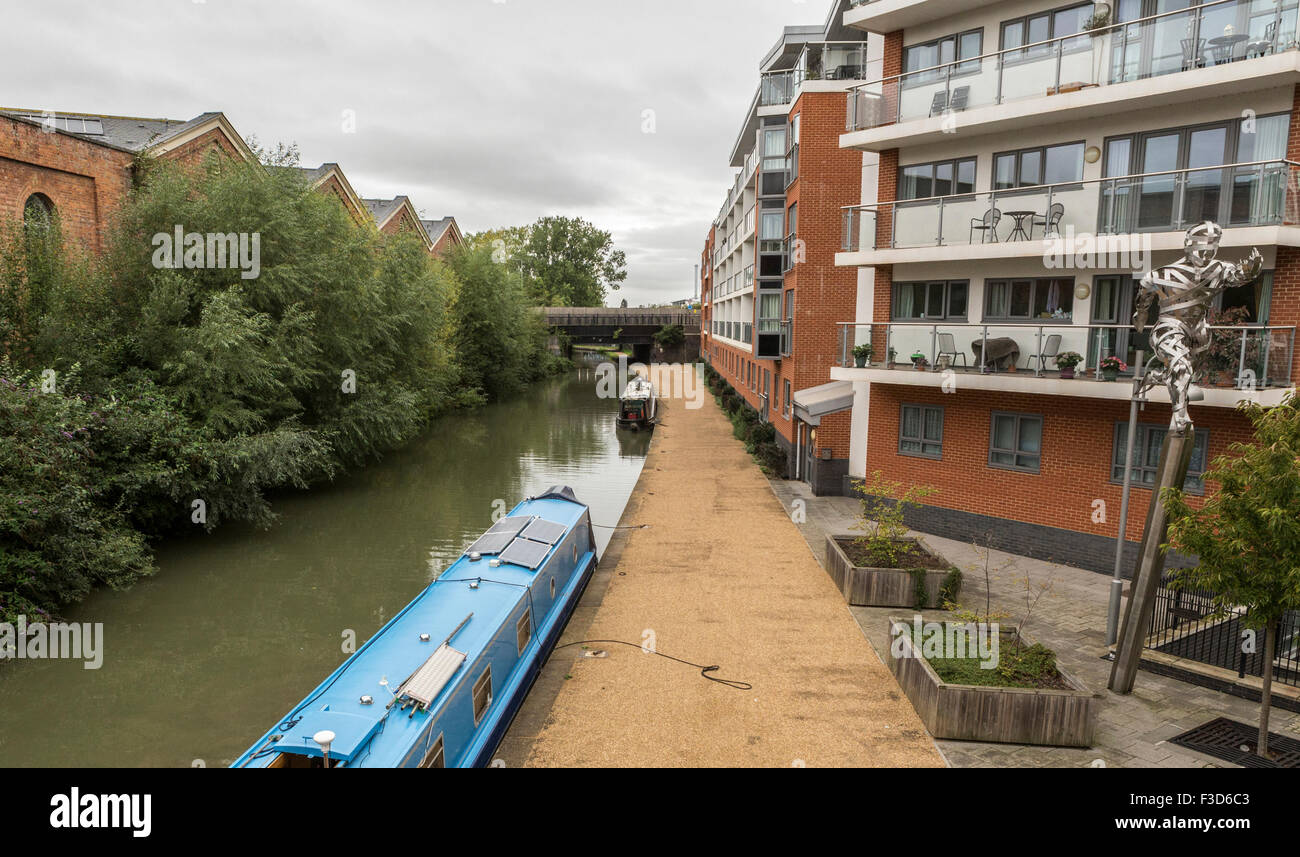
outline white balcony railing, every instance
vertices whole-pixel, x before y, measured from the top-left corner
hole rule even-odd
[[[805,45],[793,68],[766,72],[762,76],[760,88],[760,106],[767,107],[784,105],[792,103],[805,81],[814,80],[857,81],[865,80],[868,58],[866,41],[812,43]]]
[[[1074,369],[1075,377],[1101,381],[1099,366],[1104,357],[1119,357],[1132,370],[1137,336],[1131,326],[1123,325],[892,322],[875,324],[843,323],[839,325],[839,366],[855,368],[854,345],[873,344],[870,367],[914,371],[913,355],[924,357],[928,370],[983,373],[1006,372],[1013,366],[1027,377],[1060,377],[1054,357],[1074,351],[1083,359]],[[1243,391],[1294,386],[1295,326],[1238,325],[1210,327],[1211,345],[1203,384],[1225,383]]]
[[[1227,227],[1300,224],[1300,163],[1276,160],[1141,174],[1075,182],[851,206],[843,209],[843,250],[848,252],[1013,242],[1089,233],[1107,235],[1178,231],[1203,220],[1213,220]]]
[[[857,131],[1015,101],[1110,85],[1260,57],[1297,48],[1297,18],[1300,0],[1214,0],[1201,5],[1098,28],[1087,33],[1065,36],[898,74],[855,87],[848,94],[848,131]]]

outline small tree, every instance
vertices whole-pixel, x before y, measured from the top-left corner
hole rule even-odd
[[[907,510],[918,507],[923,499],[937,492],[933,487],[913,485],[904,490],[902,483],[892,482],[885,479],[882,471],[875,471],[869,484],[864,481],[854,481],[853,486],[860,496],[861,513],[853,528],[867,534],[855,541],[873,554],[876,560],[891,565],[896,564],[903,551],[899,542],[909,531],[904,519]]]
[[[1279,623],[1286,612],[1300,607],[1300,470],[1300,399],[1293,392],[1281,405],[1270,409],[1245,401],[1239,409],[1254,423],[1255,442],[1233,444],[1226,455],[1216,459],[1206,477],[1221,487],[1198,511],[1191,508],[1182,489],[1167,489],[1162,497],[1171,518],[1169,538],[1171,547],[1199,557],[1199,566],[1173,572],[1173,588],[1210,591],[1218,615],[1225,615],[1236,608],[1244,608],[1241,624],[1248,629],[1265,632],[1265,644],[1258,755],[1267,758],[1271,689]]]

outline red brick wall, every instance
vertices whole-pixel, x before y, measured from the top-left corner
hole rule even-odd
[[[131,182],[133,155],[59,133],[46,133],[38,126],[0,116],[0,219],[21,219],[27,199],[34,193],[44,194],[54,203],[66,236],[86,249],[97,252],[104,248],[104,226],[111,215],[118,210]]]
[[[1269,312],[1269,326],[1300,327],[1300,248],[1290,247],[1278,247]],[[1293,385],[1300,381],[1300,336],[1297,336],[1292,356],[1290,381]],[[1284,344],[1290,332],[1283,331],[1275,333],[1273,338],[1281,354],[1285,357]],[[1293,117],[1293,122],[1299,121],[1297,117]]]
[[[332,175],[317,188],[319,192],[336,197],[357,225],[363,226],[372,221],[368,211],[353,202],[336,175]]]
[[[872,387],[866,472],[882,471],[888,480],[934,487],[938,490],[925,504],[1114,538],[1117,534],[1123,486],[1110,483],[1115,422],[1128,422],[1128,402],[986,391],[960,391],[948,395],[933,387],[913,387],[873,383]],[[1043,415],[1044,420],[1041,469],[1038,475],[995,469],[987,464],[993,410]],[[898,454],[900,410],[903,403],[930,404],[944,406],[942,461],[917,458]],[[1192,407],[1197,429],[1209,430],[1209,459],[1225,453],[1230,443],[1250,439],[1250,422],[1228,408]],[[1127,539],[1140,540],[1151,491],[1135,484],[1131,494]],[[1169,406],[1152,404],[1139,414],[1140,422],[1163,426],[1170,420]],[[1106,523],[1093,523],[1094,500],[1105,501]]]
[[[219,126],[163,154],[163,158],[175,161],[188,167],[201,165],[210,153],[215,153],[220,156],[239,159],[243,157],[241,152]]]

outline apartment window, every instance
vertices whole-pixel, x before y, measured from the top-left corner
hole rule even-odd
[[[941,459],[943,426],[943,408],[935,406],[913,405],[903,404],[901,413],[899,451],[903,455],[935,459]]]
[[[475,726],[479,723],[486,712],[492,701],[492,689],[491,668],[489,665],[475,683],[472,691],[474,718]]]
[[[983,29],[975,29],[904,48],[903,67],[905,72],[920,72],[916,74],[906,74],[905,83],[918,83],[944,78],[950,68],[954,75],[977,72],[980,66],[978,58],[982,52]],[[956,60],[956,65],[948,66]]]
[[[518,653],[522,655],[525,648],[531,638],[531,610],[525,607],[525,611],[517,623],[517,647]]]
[[[990,438],[989,467],[1031,473],[1039,473],[1041,462],[1043,421],[1041,416],[1011,413],[994,412],[992,416]]]
[[[1026,16],[1002,22],[1001,31],[1001,48],[1009,53],[1004,54],[1004,61],[1009,62],[1055,54],[1054,45],[1037,43],[1081,33],[1084,25],[1091,17],[1093,12],[1093,3],[1085,2],[1050,11],[1036,12]],[[1090,47],[1090,40],[1087,36],[1062,42],[1061,48],[1065,53]],[[1013,50],[1027,45],[1035,45],[1023,50]]]
[[[420,764],[420,768],[445,768],[444,736],[440,734]]]
[[[796,203],[789,207],[787,220],[788,226],[788,231],[789,235],[797,235],[797,226],[798,204]]]
[[[938,196],[969,194],[975,192],[976,159],[974,157],[905,166],[899,169],[898,196],[899,200],[922,199]]]
[[[967,299],[969,287],[968,280],[955,281],[909,282],[895,283],[893,289],[892,320],[903,321],[924,319],[963,320],[967,319]]]
[[[1168,430],[1166,426],[1138,424],[1135,447],[1131,460],[1131,483],[1140,486],[1154,486],[1162,446]],[[1199,429],[1195,434],[1193,451],[1184,488],[1189,494],[1204,494],[1204,472],[1207,466],[1209,437],[1209,431]],[[1111,482],[1122,483],[1124,475],[1124,462],[1129,426],[1127,422],[1116,422],[1114,432]]]
[[[792,400],[791,381],[787,379],[784,382],[784,405],[783,414],[786,419],[790,419],[792,415]]]
[[[1035,321],[1047,324],[1071,324],[1074,295],[1074,281],[1070,278],[1041,278],[1037,279],[994,280],[986,281],[984,319],[992,321]]]
[[[994,160],[994,190],[1003,190],[1044,185],[1064,184],[1082,181],[1085,145],[1084,141],[996,154]]]

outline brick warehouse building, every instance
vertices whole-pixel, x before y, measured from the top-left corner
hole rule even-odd
[[[845,32],[838,22],[848,3],[839,2],[824,26],[788,27],[761,64],[761,81],[731,156],[739,175],[705,241],[702,282],[705,357],[773,428],[786,452],[789,476],[808,482],[817,494],[841,493],[850,458],[852,386],[829,376],[838,354],[838,323],[853,312],[863,282],[870,282],[870,273],[835,266],[835,252],[841,247],[841,209],[860,201],[864,179],[873,187],[875,156],[840,148],[839,139],[846,121],[845,91],[871,73],[874,55],[865,34]]]
[[[859,4],[845,13],[845,25],[884,37],[884,73],[851,92],[843,147],[880,156],[879,196],[847,210],[841,265],[874,270],[874,291],[850,316],[854,341],[874,344],[873,365],[857,369],[849,357],[831,375],[854,384],[852,475],[882,471],[887,478],[938,489],[911,522],[920,530],[970,540],[993,530],[1003,549],[1106,572],[1113,566],[1125,467],[1132,374],[1139,340],[1130,324],[1142,270],[1178,259],[1187,227],[1210,218],[1226,227],[1220,258],[1234,262],[1259,247],[1266,271],[1256,283],[1221,293],[1215,310],[1233,313],[1219,331],[1202,401],[1192,407],[1198,443],[1187,488],[1195,494],[1214,491],[1200,476],[1213,458],[1250,435],[1248,422],[1233,409],[1243,398],[1276,405],[1294,387],[1300,368],[1294,333],[1300,318],[1300,220],[1297,216],[1300,74],[1296,0],[1207,0],[1166,13],[1164,5],[1125,0],[1111,5],[1116,26],[1086,31],[1094,3],[916,0]],[[1165,391],[1155,390],[1140,414],[1137,442],[1128,456],[1133,488],[1125,545],[1135,555],[1170,409]],[[1072,238],[1110,236],[1134,253],[1097,258]],[[1054,358],[1068,351],[1081,356],[1074,380],[1062,379]],[[1102,379],[1098,364],[1112,355],[1128,366],[1115,384]],[[938,371],[916,371],[909,359],[915,352]]]
[[[222,112],[207,112],[189,120],[155,119],[80,113],[58,113],[0,108],[0,220],[29,218],[34,213],[57,214],[69,239],[76,245],[93,252],[103,251],[107,226],[131,187],[136,156],[144,154],[185,164],[198,164],[211,153],[252,161],[255,155]],[[358,196],[338,164],[328,163],[313,169],[299,169],[309,187],[337,199],[356,224],[391,234],[407,230],[419,236],[431,254],[440,255],[464,242],[458,226],[451,217],[425,222],[405,195],[391,200],[365,200]]]

